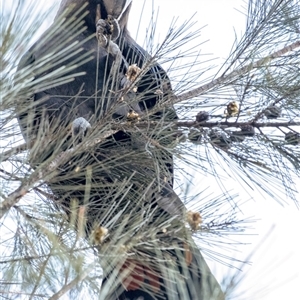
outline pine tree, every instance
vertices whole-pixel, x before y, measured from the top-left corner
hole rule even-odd
[[[24,2],[20,1],[10,13],[3,14],[1,70],[1,174],[2,180],[1,225],[5,233],[2,237],[2,294],[8,298],[56,299],[68,293],[73,300],[86,295],[90,298],[97,298],[100,293],[102,268],[109,269],[111,281],[101,293],[108,299],[112,300],[119,286],[114,282],[118,272],[117,263],[139,253],[141,259],[162,259],[160,255],[166,247],[172,248],[172,236],[185,241],[185,234],[193,235],[196,241],[219,240],[228,232],[236,233],[243,230],[244,222],[235,218],[238,202],[227,190],[217,199],[209,199],[204,205],[200,203],[201,192],[192,199],[182,199],[193,208],[181,221],[163,216],[153,203],[141,201],[149,197],[157,182],[171,182],[169,160],[172,155],[179,161],[186,161],[194,166],[199,174],[212,174],[216,181],[222,182],[223,174],[235,177],[258,190],[272,195],[280,203],[282,193],[271,192],[274,185],[296,203],[296,181],[299,176],[299,85],[299,9],[296,1],[270,0],[250,0],[248,6],[248,20],[244,36],[235,46],[230,56],[212,80],[195,87],[193,84],[202,72],[194,61],[192,67],[197,66],[197,72],[183,75],[170,93],[161,88],[141,93],[139,97],[146,97],[151,92],[162,98],[160,102],[144,114],[128,112],[126,119],[112,119],[116,106],[112,108],[82,136],[72,138],[72,127],[62,125],[63,119],[54,124],[41,122],[35,137],[24,143],[16,117],[28,111],[28,98],[51,87],[63,85],[84,74],[73,72],[91,60],[91,52],[81,52],[82,44],[74,43],[68,48],[68,41],[77,38],[82,32],[85,7],[77,11],[68,24],[64,18],[70,11],[55,21],[55,27],[40,37],[41,44],[54,41],[45,51],[43,59],[35,65],[16,68],[45,17],[30,18],[31,9],[23,13]],[[143,64],[138,76],[129,81],[119,98],[126,97],[143,84],[142,78],[157,61],[162,62],[182,44],[197,37],[199,32],[189,33],[191,23],[187,22],[178,28],[172,26],[165,40]],[[121,131],[132,134],[131,152],[122,146],[111,149],[102,155],[111,155],[108,160],[94,160],[90,165],[91,155],[95,149],[106,149],[107,138]],[[93,193],[101,191],[101,205],[93,212],[94,224],[87,208]],[[93,173],[108,175],[109,169],[113,174],[114,181],[93,182]],[[112,76],[106,88],[117,92],[118,76]],[[83,204],[72,194],[80,184]],[[179,115],[188,116],[183,120],[172,117],[174,104]],[[55,40],[58,31],[69,32],[64,39]],[[166,273],[179,266],[170,263],[163,266]],[[56,184],[63,179],[70,183],[59,190]],[[167,74],[174,81],[175,70],[170,67]],[[187,295],[178,278],[174,278],[183,294]],[[225,295],[229,299],[232,286],[231,281]],[[65,68],[52,68],[63,61]],[[170,59],[175,60],[189,53],[183,53]],[[128,199],[138,207],[135,212]],[[74,178],[80,178],[85,182],[73,182]],[[187,262],[184,255],[179,265]],[[132,107],[137,100],[133,98]],[[179,245],[176,251],[181,252]]]

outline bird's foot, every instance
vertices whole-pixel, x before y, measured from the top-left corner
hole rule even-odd
[[[116,40],[119,35],[120,31],[118,23],[118,21],[110,16],[109,15],[108,20],[99,19],[96,25],[96,36],[100,47],[101,47],[105,48],[108,53],[112,56],[115,61],[116,68],[116,72],[118,70],[121,64],[123,58],[122,53],[119,47],[114,41],[115,40]]]
[[[108,14],[107,23],[109,24],[111,31],[111,40],[114,41],[119,37],[120,33],[120,29],[118,21],[113,16],[109,15]]]
[[[110,37],[112,33],[111,27],[108,22],[102,19],[99,19],[96,25],[96,35],[100,46],[104,47],[104,48],[108,47],[108,45],[110,41]]]
[[[118,21],[111,16],[110,17],[109,15],[107,20],[101,19],[99,19],[96,25],[96,35],[99,43],[101,47],[107,48],[111,42],[115,41],[119,36],[120,32]]]

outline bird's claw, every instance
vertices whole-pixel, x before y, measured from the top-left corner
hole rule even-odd
[[[115,41],[119,36],[120,32],[118,21],[111,16],[110,17],[109,15],[107,20],[101,19],[99,19],[96,25],[96,35],[99,43],[102,47],[107,48],[109,45],[111,41]]]

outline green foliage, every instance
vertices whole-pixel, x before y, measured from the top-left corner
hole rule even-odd
[[[298,134],[300,121],[299,94],[300,89],[299,64],[299,7],[295,1],[271,0],[249,0],[245,35],[235,45],[229,58],[209,82],[194,83],[208,70],[201,70],[198,56],[180,71],[169,62],[189,55],[191,52],[174,54],[181,45],[199,37],[199,30],[190,33],[191,21],[177,28],[173,25],[163,44],[156,48],[149,42],[154,60],[170,64],[168,73],[175,83],[173,95],[138,122],[112,122],[109,114],[95,126],[85,142],[65,150],[64,146],[69,128],[58,132],[45,123],[31,145],[24,144],[20,130],[15,120],[17,114],[28,109],[28,97],[38,91],[69,82],[81,74],[65,75],[90,59],[91,53],[82,53],[80,44],[74,42],[71,47],[66,47],[67,41],[81,33],[84,7],[68,23],[62,15],[47,34],[40,37],[42,43],[56,37],[56,31],[67,28],[70,36],[45,52],[44,58],[33,67],[25,67],[16,72],[16,66],[46,17],[46,13],[34,18],[30,17],[33,6],[23,12],[23,1],[3,17],[1,37],[1,134],[1,232],[1,292],[9,299],[56,299],[66,294],[75,299],[82,297],[97,299],[100,291],[101,281],[101,266],[116,273],[116,263],[134,254],[145,260],[154,256],[159,258],[170,242],[169,237],[158,242],[158,233],[166,232],[183,240],[186,233],[192,234],[198,244],[212,256],[226,264],[232,264],[229,257],[219,257],[217,248],[229,244],[230,234],[242,234],[252,220],[239,220],[236,215],[241,201],[226,188],[226,179],[233,178],[247,191],[257,190],[283,204],[286,198],[296,203],[296,182],[300,174],[300,139],[287,137],[288,132]],[[150,203],[143,204],[157,178],[168,177],[164,163],[165,155],[175,156],[178,173],[189,179],[189,175],[179,168],[185,162],[201,176],[211,175],[224,193],[216,198],[204,196],[202,189],[195,191],[193,199],[182,197],[185,204],[194,211],[200,211],[203,221],[198,231],[192,231],[183,220],[159,218]],[[70,179],[70,185],[65,190],[81,188],[87,202],[93,192],[104,189],[101,205],[94,210],[95,226],[107,228],[109,234],[96,244],[93,235],[85,236],[85,212],[74,198],[68,216],[59,204],[65,202],[47,186],[57,182],[59,171],[67,165],[76,173],[59,175]],[[110,161],[94,162],[87,168],[81,167],[88,165],[86,153],[105,143],[105,138],[120,129],[132,132],[137,146],[142,142],[145,147],[142,151],[111,149]],[[171,120],[167,117],[150,122],[150,117],[157,111],[168,110],[174,103],[182,120]],[[92,173],[100,174],[108,171],[118,172],[119,182],[100,181],[92,184]],[[66,61],[67,65],[33,82],[33,76],[43,73],[62,61]],[[233,115],[225,115],[224,111],[232,99],[239,104],[239,112]],[[264,113],[275,105],[281,108],[281,116],[269,120]],[[203,109],[210,114],[210,119],[199,122],[190,119]],[[72,181],[75,175],[87,179],[88,184],[79,188]],[[227,299],[234,298],[234,280],[227,282]],[[111,277],[111,288],[101,292],[109,299],[114,293],[115,277]],[[253,126],[256,134],[243,134],[243,126]],[[154,171],[146,177],[145,166]],[[34,163],[46,157],[42,164]],[[131,188],[135,184],[141,188],[136,190]],[[190,135],[187,141],[180,137]],[[115,201],[107,203],[113,195]],[[138,208],[133,211],[132,202]],[[130,199],[126,204],[122,199]],[[53,145],[58,147],[52,152]]]

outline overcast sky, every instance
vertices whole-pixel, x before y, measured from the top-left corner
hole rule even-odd
[[[240,286],[240,291],[245,291],[238,299],[259,299],[263,300],[300,299],[300,278],[299,274],[300,266],[300,240],[299,236],[300,222],[300,214],[291,199],[284,208],[269,197],[253,192],[253,199],[246,202],[242,207],[242,218],[251,217],[258,220],[254,230],[247,231],[251,236],[236,237],[242,242],[252,242],[251,246],[239,246],[235,254],[238,259],[245,260],[250,251],[261,245],[252,260],[252,267],[242,270],[248,275]],[[156,35],[158,42],[162,40],[174,18],[178,18],[176,24],[181,24],[195,14],[193,20],[198,23],[194,26],[195,30],[204,27],[201,31],[201,37],[185,46],[188,50],[203,42],[200,48],[204,60],[209,57],[218,59],[211,64],[216,64],[224,62],[231,50],[235,37],[240,37],[244,30],[247,18],[240,12],[245,12],[246,1],[236,0],[167,0],[155,1],[147,0],[139,28],[138,26],[144,1],[133,0],[133,7],[130,18],[129,27],[132,36],[136,38],[136,29],[138,28],[137,39],[142,45],[151,16],[152,6],[158,13]],[[227,180],[227,189],[240,193],[240,197],[250,198],[233,180]],[[209,262],[212,268],[217,270],[216,274],[220,280],[228,270],[222,266]],[[195,187],[199,186],[196,181],[201,181],[201,187],[205,188],[205,181],[198,176],[193,182]],[[210,183],[210,192],[216,191],[218,185]],[[269,234],[269,238],[263,246],[260,241]],[[272,225],[276,226],[271,232]]]
[[[251,246],[238,247],[235,255],[238,259],[245,260],[250,251],[259,245],[262,239],[275,223],[275,228],[267,242],[257,253],[253,258],[253,266],[246,271],[249,276],[240,285],[241,290],[247,291],[243,296],[248,299],[274,300],[285,299],[300,299],[300,279],[299,275],[300,265],[300,243],[299,239],[300,219],[300,214],[291,200],[284,208],[271,199],[254,192],[253,199],[246,202],[242,208],[242,218],[253,217],[259,220],[255,226],[255,230],[249,231],[250,236],[236,237],[235,240],[243,242],[253,242]],[[157,13],[159,7],[156,35],[157,42],[162,41],[172,21],[178,17],[176,24],[181,24],[195,14],[193,20],[198,22],[194,27],[195,30],[204,27],[201,31],[201,37],[185,46],[186,50],[195,47],[203,42],[202,46],[197,46],[203,55],[203,59],[219,58],[212,64],[216,65],[225,60],[232,46],[235,36],[239,37],[244,29],[246,20],[244,15],[237,10],[244,11],[244,1],[240,0],[163,0],[157,1],[147,0],[141,19],[141,13],[144,2],[143,0],[133,0],[133,6],[130,18],[129,28],[133,37],[143,44],[152,13],[152,5]],[[207,184],[211,192],[218,194],[217,185],[210,180],[204,180],[197,175],[192,183],[197,187],[200,181],[204,190]],[[208,260],[208,262],[216,272],[219,280],[227,274],[228,268]],[[247,200],[249,196],[232,180],[228,180],[226,184],[228,189],[238,193]],[[266,291],[266,286],[273,282],[271,289],[266,295],[252,294],[260,290]]]

